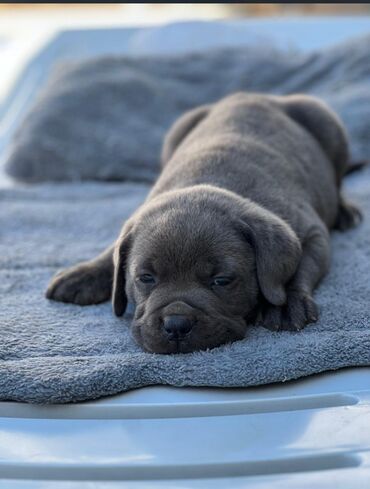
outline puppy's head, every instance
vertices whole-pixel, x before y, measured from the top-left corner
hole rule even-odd
[[[280,306],[286,301],[285,285],[296,269],[301,251],[297,237],[288,225],[268,211],[229,192],[209,186],[198,186],[192,188],[166,193],[144,205],[125,226],[116,246],[114,257],[115,269],[113,296],[113,305],[116,315],[121,316],[126,308],[127,298],[137,306],[131,328],[135,339],[145,350],[158,353],[190,352],[196,350],[210,348],[245,337],[247,323],[253,319],[261,294],[268,302]]]

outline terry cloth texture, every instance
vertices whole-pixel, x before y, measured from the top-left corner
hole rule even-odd
[[[43,295],[48,282],[56,270],[94,256],[115,239],[123,222],[144,199],[150,186],[142,183],[85,183],[41,184],[0,190],[0,227],[0,399],[45,403],[69,402],[96,398],[147,385],[153,385],[242,387],[294,379],[318,372],[350,366],[370,365],[370,168],[347,178],[347,194],[364,210],[365,220],[359,228],[345,233],[332,233],[333,258],[331,271],[315,295],[321,310],[320,320],[301,331],[276,333],[257,327],[250,327],[244,340],[209,351],[175,355],[160,355],[145,353],[130,339],[129,318],[122,320],[113,316],[110,304],[84,307],[47,301]],[[24,143],[32,152],[31,136],[37,128],[46,130],[44,144],[42,133],[33,139],[36,154],[42,157],[38,168],[38,159],[27,161],[32,168],[55,178],[58,166],[64,168],[66,178],[75,169],[82,178],[99,171],[101,179],[106,164],[109,171],[139,167],[143,152],[153,157],[146,163],[152,165],[165,127],[177,113],[190,106],[189,98],[198,103],[200,90],[206,91],[208,75],[211,99],[245,85],[261,91],[273,86],[273,71],[277,85],[291,91],[319,87],[343,109],[356,157],[365,156],[370,118],[369,87],[369,59],[364,40],[306,58],[306,63],[312,63],[311,76],[303,75],[306,64],[283,57],[242,52],[229,53],[230,59],[239,60],[232,71],[232,62],[222,53],[187,57],[190,65],[179,59],[146,60],[101,60],[74,67],[70,70],[71,85],[54,86],[64,104],[50,94],[24,123]],[[80,72],[85,81],[88,70],[92,80],[103,79],[96,97],[88,90],[82,96],[84,103],[80,110],[73,91]],[[98,141],[118,154],[118,148],[130,144],[130,157],[119,162],[97,158],[94,152],[101,155]],[[115,65],[121,81],[127,66],[133,78],[130,95],[126,87],[117,92],[111,84]],[[159,99],[132,100],[138,95],[133,88],[137,84],[140,94],[142,77],[144,86],[156,84]],[[52,112],[48,104],[55,108],[65,106],[68,124],[60,113],[49,129],[45,125]],[[301,80],[290,86],[280,62],[291,65],[292,79]],[[110,107],[114,124],[96,121],[97,114],[110,118]],[[67,137],[65,142],[48,139],[52,133],[57,137],[59,131]],[[112,132],[113,145],[105,145],[108,126]],[[101,70],[103,63],[107,63],[107,84]],[[114,104],[122,98],[120,118]],[[183,101],[176,91],[185,86]],[[43,112],[46,118],[41,125],[36,123]],[[87,93],[90,98],[91,112],[87,111]],[[253,71],[257,64],[265,74]],[[163,104],[163,109],[156,112],[152,108]],[[227,84],[216,91],[217,82]],[[244,55],[243,74],[239,65]],[[332,67],[322,62],[331,58]],[[72,112],[80,124],[75,127]],[[275,64],[264,66],[267,58]],[[69,159],[74,153],[82,158]],[[162,66],[163,78],[157,74]],[[212,71],[212,60],[218,71]]]
[[[321,310],[320,320],[297,333],[287,332],[277,333],[251,326],[245,339],[210,351],[189,354],[163,355],[143,353],[130,337],[128,318],[122,320],[114,317],[109,303],[97,306],[82,307],[48,301],[43,296],[47,284],[55,270],[94,256],[116,237],[122,223],[145,197],[148,187],[142,184],[114,183],[47,184],[21,189],[1,190],[0,218],[2,234],[0,249],[0,399],[47,403],[68,402],[95,398],[146,385],[167,384],[178,386],[248,386],[292,379],[323,371],[349,366],[370,365],[370,168],[347,178],[348,194],[365,211],[365,220],[360,227],[350,232],[333,234],[333,255],[331,271],[315,295]]]
[[[370,153],[370,58],[369,53],[370,35],[323,51],[306,54],[274,50],[271,46],[211,51],[174,57],[156,56],[145,58],[116,57],[95,59],[75,64],[61,65],[53,74],[15,136],[7,162],[7,172],[16,179],[29,182],[75,180],[135,181],[152,182],[157,175],[160,149],[164,134],[174,120],[183,112],[198,105],[215,101],[238,90],[260,91],[281,94],[304,92],[322,97],[344,120],[350,136],[353,159],[367,158]]]

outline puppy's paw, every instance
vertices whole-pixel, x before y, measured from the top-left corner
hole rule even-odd
[[[262,326],[273,331],[279,331],[283,330],[292,331],[298,331],[303,329],[307,324],[318,321],[318,308],[312,297],[307,293],[296,291],[288,291],[287,303],[282,306],[276,306],[268,305],[262,312],[262,318],[259,323]]]
[[[362,214],[360,210],[354,205],[342,199],[341,203],[340,203],[337,217],[335,225],[335,228],[341,231],[345,231],[349,229],[353,228],[357,226],[361,223],[362,219]]]
[[[99,270],[86,263],[69,268],[58,273],[54,276],[49,285],[46,292],[46,297],[56,301],[72,303],[83,305],[97,304],[109,300],[111,293],[112,284],[108,277]]]

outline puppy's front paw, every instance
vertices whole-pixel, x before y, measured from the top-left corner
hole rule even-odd
[[[290,331],[298,331],[303,329],[307,324],[318,321],[318,308],[312,297],[306,293],[298,291],[288,291],[287,303],[282,306],[275,306],[269,305],[261,312],[262,318],[259,323],[259,324],[268,329],[275,331],[285,330]]]
[[[72,303],[83,305],[97,304],[109,300],[111,293],[111,281],[97,269],[88,264],[81,264],[62,271],[55,275],[48,286],[46,293],[46,297],[56,301]]]

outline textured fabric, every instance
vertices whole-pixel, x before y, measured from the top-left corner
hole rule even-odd
[[[156,56],[145,58],[113,57],[60,66],[54,73],[16,134],[7,160],[7,170],[10,175],[24,181],[98,180],[153,181],[158,172],[158,159],[164,134],[172,122],[184,111],[197,105],[214,101],[238,90],[270,92],[280,94],[303,92],[321,96],[341,115],[349,131],[354,158],[364,158],[370,154],[370,60],[369,51],[370,35],[320,52],[302,54],[272,49],[270,45],[240,49],[216,50],[174,57]]]
[[[365,221],[358,229],[344,233],[333,233],[333,268],[315,296],[322,312],[319,322],[308,326],[301,332],[274,332],[252,326],[244,340],[209,351],[175,355],[157,355],[142,352],[129,336],[129,318],[122,320],[113,316],[110,304],[84,307],[46,301],[43,296],[48,281],[57,269],[94,256],[117,235],[122,222],[144,198],[148,189],[144,184],[98,184],[38,185],[32,188],[1,190],[0,225],[3,232],[0,247],[0,399],[36,402],[64,402],[91,399],[145,385],[166,384],[181,386],[247,386],[292,379],[322,371],[357,365],[370,365],[370,214],[370,169],[348,178],[349,194],[365,211]]]
[[[0,190],[0,307],[0,399],[46,403],[76,401],[96,398],[145,385],[166,384],[181,386],[247,386],[287,380],[319,372],[349,366],[370,365],[370,169],[347,178],[348,193],[365,211],[365,222],[357,229],[343,234],[333,233],[333,261],[331,271],[315,295],[321,310],[320,321],[296,333],[287,332],[275,333],[252,326],[244,340],[209,351],[182,355],[157,355],[142,352],[129,336],[129,318],[122,320],[113,316],[110,304],[82,307],[47,301],[43,296],[47,283],[56,270],[94,256],[115,238],[123,222],[144,199],[149,189],[149,185],[136,183],[90,183],[44,184]],[[157,86],[159,101],[153,101],[149,95],[138,114],[132,110],[136,91],[129,98],[126,88],[116,92],[103,82],[91,113],[75,113],[81,137],[63,131],[68,125],[65,121],[48,128],[31,121],[61,106],[45,98],[38,110],[25,121],[23,143],[34,148],[39,158],[27,163],[47,177],[62,178],[55,173],[60,165],[65,177],[103,176],[101,172],[118,170],[123,177],[128,167],[135,173],[142,152],[153,157],[145,163],[154,167],[156,153],[165,127],[176,114],[201,99],[199,92],[208,90],[204,79],[209,78],[209,100],[244,85],[260,90],[272,88],[274,78],[279,91],[297,90],[326,93],[346,117],[355,156],[367,156],[370,114],[369,93],[369,58],[365,40],[305,59],[239,51],[231,52],[228,57],[221,53],[188,57],[189,65],[182,60],[132,60],[132,77],[144,76]],[[97,114],[106,114],[120,99],[127,107],[118,130],[115,121],[112,148],[124,147],[130,136],[130,152],[119,161],[101,159],[98,141],[106,142],[101,128],[114,128],[96,120]],[[66,83],[55,89],[62,99],[66,111],[76,109],[73,88],[80,72],[82,79],[89,70],[93,86],[105,62],[110,70],[117,62],[124,74],[128,61],[117,59],[87,64],[71,69],[71,86]],[[166,102],[158,113],[158,124],[153,120],[152,106]],[[30,139],[36,127],[43,127],[46,136]],[[67,139],[48,140],[53,129],[56,138],[60,129]],[[310,77],[303,71],[307,62],[316,67]],[[125,123],[131,118],[132,129],[137,123],[137,138]],[[240,77],[240,56],[244,56],[244,78]],[[330,67],[322,61],[326,55],[333,61]],[[286,77],[288,64],[290,68],[292,83]],[[262,65],[263,59],[273,61],[274,65]],[[254,72],[257,63],[265,73]],[[80,155],[80,159],[68,159],[72,154]],[[39,150],[49,146],[49,153]],[[21,159],[19,169],[26,163]],[[220,67],[221,58],[226,66]]]

